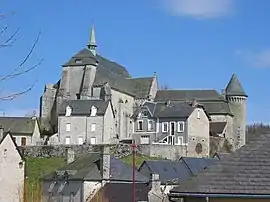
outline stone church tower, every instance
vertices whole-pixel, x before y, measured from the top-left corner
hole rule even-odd
[[[233,74],[225,90],[225,93],[226,99],[229,103],[230,108],[234,116],[233,119],[233,128],[232,141],[234,149],[237,149],[246,144],[246,111],[247,97],[248,97],[236,75],[237,74]]]

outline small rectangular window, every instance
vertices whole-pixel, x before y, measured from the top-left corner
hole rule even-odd
[[[140,120],[138,122],[138,130],[141,131],[143,130],[143,122],[144,121]]]
[[[83,144],[83,137],[79,137],[78,140],[78,144],[81,145]]]
[[[199,108],[197,111],[197,119],[200,119],[200,114],[201,110]]]
[[[71,139],[68,135],[65,140],[65,144],[68,145],[71,143]]]
[[[153,130],[153,121],[152,120],[148,120],[148,130],[151,131]]]
[[[184,132],[184,125],[185,123],[181,121],[182,122],[178,122],[178,132]]]
[[[70,123],[66,123],[66,131],[69,132],[71,131],[71,124]]]
[[[162,125],[162,132],[168,132],[168,122],[163,122]]]
[[[78,64],[82,64],[82,59],[75,59],[75,63]]]
[[[26,137],[22,137],[21,140],[21,146],[26,146],[26,141],[27,143]]]
[[[96,131],[96,123],[92,123],[91,126],[91,130],[92,132]]]

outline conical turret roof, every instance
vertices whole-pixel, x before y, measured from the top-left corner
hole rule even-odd
[[[233,74],[227,86],[225,92],[226,90],[226,95],[229,96],[243,96],[247,97],[247,95],[244,90],[236,74]]]

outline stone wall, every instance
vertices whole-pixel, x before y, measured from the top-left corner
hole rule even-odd
[[[44,158],[49,157],[59,157],[66,158],[66,152],[67,148],[71,148],[74,152],[76,157],[85,154],[93,152],[100,152],[103,145],[72,145],[68,146],[64,145],[58,145],[56,146],[33,146],[19,147],[19,149],[25,157],[40,157]],[[186,151],[186,146],[176,145],[158,145],[152,144],[154,145],[138,145],[136,149],[136,154],[142,155],[146,155],[152,157],[160,157],[173,160],[178,160],[182,156],[186,156],[188,155]],[[231,152],[230,145],[226,139],[222,138],[218,138],[210,137],[210,146],[211,148],[209,157],[212,157],[216,151],[223,152]],[[110,148],[111,154],[117,158],[121,158],[132,154],[132,148],[130,144],[117,144],[115,145],[108,145]]]

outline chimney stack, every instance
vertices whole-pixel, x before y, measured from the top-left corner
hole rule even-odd
[[[2,125],[0,125],[0,142],[4,137],[4,129]]]
[[[101,149],[101,160],[100,158],[101,162],[100,171],[102,176],[102,180],[106,181],[110,180],[110,147],[106,145],[103,145]]]
[[[67,164],[68,164],[72,163],[75,159],[75,153],[73,149],[69,147],[66,149],[66,156]]]
[[[164,201],[165,197],[161,190],[161,183],[159,179],[159,174],[153,174],[152,173],[150,182],[151,186],[151,190],[148,193],[148,201],[151,201],[160,202]]]
[[[198,103],[196,99],[193,99],[191,105],[193,107],[197,107],[198,105]]]

